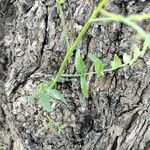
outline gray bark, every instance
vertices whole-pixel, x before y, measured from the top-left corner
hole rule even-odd
[[[98,80],[93,77],[89,79],[90,81],[90,97],[87,99],[82,96],[78,79],[61,79],[57,87],[67,98],[67,107],[58,102],[53,111],[49,113],[44,112],[38,102],[33,107],[28,104],[27,98],[34,90],[42,79],[52,80],[55,76],[66,52],[66,48],[63,36],[62,28],[60,24],[60,20],[54,0],[0,0],[0,102],[1,106],[0,111],[0,149],[5,150],[77,150],[150,150],[150,52],[148,52],[143,59],[140,59],[130,67],[126,67],[114,72],[108,73],[102,78]],[[92,26],[78,47],[81,51],[85,61],[87,62],[90,71],[91,65],[87,58],[89,52],[95,53],[100,57],[107,68],[115,53],[122,57],[123,52],[129,52],[133,41],[134,32],[125,25],[113,23],[100,23],[102,24]],[[67,25],[69,35],[69,39],[72,43],[77,36],[80,29],[84,24],[97,4],[97,1],[85,0],[71,0],[66,2],[63,8]],[[106,9],[116,13],[126,15],[136,13],[150,12],[150,2],[142,0],[110,0],[105,7]],[[67,127],[61,136],[49,129],[39,132],[39,130],[47,120],[47,115],[60,124],[67,123]],[[75,71],[73,63],[74,57],[73,55],[67,66],[65,73],[74,73]],[[147,32],[150,28],[149,21],[145,21],[140,24]]]

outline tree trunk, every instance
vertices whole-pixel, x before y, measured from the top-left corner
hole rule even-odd
[[[66,47],[59,16],[57,12],[57,8],[54,0],[0,0],[0,102],[1,106],[0,111],[0,149],[3,150],[95,150],[150,150],[150,52],[147,53],[143,59],[140,59],[130,67],[125,67],[116,71],[108,73],[103,77],[97,80],[93,77],[89,78],[90,95],[87,99],[82,96],[79,86],[78,78],[74,79],[66,78],[59,81],[57,88],[64,94],[67,99],[67,107],[59,103],[56,104],[53,111],[47,113],[43,110],[38,101],[32,106],[28,104],[27,98],[36,88],[41,79],[52,80],[55,76],[66,52]],[[133,41],[134,32],[126,26],[116,23],[93,24],[78,47],[81,50],[83,58],[88,65],[88,70],[92,69],[91,63],[87,60],[87,55],[91,52],[96,54],[100,57],[107,67],[115,54],[118,54],[121,58],[123,53],[129,52]],[[70,0],[65,2],[63,9],[67,26],[69,38],[71,43],[75,40],[81,28],[84,24],[97,4],[97,0]],[[136,13],[150,12],[150,3],[145,0],[109,0],[105,6],[106,10],[124,15]],[[64,129],[64,133],[59,134],[48,127],[42,131],[40,130],[47,121],[47,115],[60,125],[66,123],[67,127]],[[75,72],[73,55],[66,68],[65,73],[71,74]],[[145,21],[140,24],[144,29],[148,31],[150,21]]]

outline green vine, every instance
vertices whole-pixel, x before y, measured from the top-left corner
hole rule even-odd
[[[78,36],[74,43],[73,44],[70,48],[71,49],[67,50],[67,54],[66,54],[64,59],[57,74],[52,83],[50,86],[52,88],[54,87],[59,80],[61,76],[63,73],[65,67],[68,61],[73,53],[73,52],[76,48],[82,39],[82,38],[85,34],[86,32],[89,28],[92,22],[90,21],[95,18],[106,2],[106,0],[102,0],[98,5],[97,7],[93,12],[91,16],[85,24]]]
[[[61,17],[61,22],[63,30],[64,37],[65,43],[66,41],[67,49],[71,48],[70,47],[70,44],[68,38],[67,32],[67,28],[65,22],[65,20],[62,8],[61,6],[64,2],[65,1],[60,1],[58,0],[56,1],[59,13],[60,19]]]
[[[62,7],[64,3],[64,0],[56,0],[63,30],[64,38],[67,48],[67,52],[62,62],[58,72],[55,77],[53,81],[48,81],[42,80],[38,88],[29,98],[30,101],[33,105],[35,98],[37,98],[38,96],[41,106],[42,104],[43,109],[47,111],[51,111],[52,109],[52,104],[55,99],[56,99],[62,102],[66,105],[67,105],[67,101],[63,94],[62,94],[57,90],[54,88],[57,83],[60,79],[62,77],[80,77],[80,84],[82,93],[84,97],[88,97],[88,93],[89,89],[87,80],[87,76],[91,74],[96,76],[98,78],[105,75],[106,72],[116,70],[127,65],[131,65],[135,62],[136,62],[139,57],[143,58],[146,52],[150,47],[150,33],[143,30],[136,22],[136,21],[147,20],[145,19],[150,19],[150,14],[145,14],[137,15],[139,14],[131,15],[127,16],[127,17],[109,12],[106,10],[102,9],[106,2],[106,0],[101,0],[98,5],[94,10],[91,16],[85,24],[74,42],[71,47],[68,39],[67,30],[65,23],[65,21]],[[92,62],[94,67],[94,71],[92,72],[88,72],[86,66],[86,65],[82,58],[80,54],[80,50],[77,50],[75,60],[75,65],[77,73],[75,74],[63,74],[64,71],[68,61],[86,33],[90,26],[94,23],[98,23],[100,22],[113,22],[122,23],[128,26],[134,30],[137,34],[138,40],[142,40],[140,41],[143,42],[142,50],[137,44],[132,44],[132,51],[130,55],[126,53],[123,54],[123,60],[121,60],[115,53],[115,55],[113,59],[110,63],[110,68],[105,70],[104,66],[105,66],[102,61],[98,58],[96,54],[89,54],[89,58]],[[96,18],[98,13],[101,13],[101,18]]]

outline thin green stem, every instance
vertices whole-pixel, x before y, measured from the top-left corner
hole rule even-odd
[[[121,16],[117,18],[117,15],[116,17],[112,16],[114,17],[109,17],[111,18],[107,17],[94,19],[91,20],[91,22],[102,22],[100,21],[106,22],[110,21],[117,22],[121,22],[129,26],[134,30],[144,39],[147,37],[147,33],[139,26],[135,23],[131,21],[127,18],[122,17],[124,16],[121,17]]]
[[[120,20],[115,18],[116,17],[103,17],[101,18],[92,19],[91,22],[95,23],[96,22],[113,22],[111,21],[116,22],[117,19],[117,22],[120,22]]]
[[[140,21],[150,19],[150,14],[138,14],[140,15],[136,14],[134,15],[129,15],[128,18],[129,20],[134,21]]]
[[[66,77],[64,78],[71,77],[80,77],[82,75],[80,74],[63,74],[62,77]],[[89,72],[84,74],[86,76],[87,76],[91,74],[96,74],[96,72]]]
[[[108,16],[107,17],[97,18],[90,21],[93,22],[106,22],[110,21],[117,22],[121,22],[129,26],[139,34],[142,39],[144,39],[143,49],[142,49],[141,53],[141,57],[143,57],[146,52],[147,48],[148,50],[149,45],[150,37],[149,33],[145,31],[139,26],[134,22],[132,21],[142,20],[149,19],[150,17],[149,13],[147,16],[146,14],[142,15],[131,15],[127,17],[122,16],[120,15],[116,15],[109,12],[105,10],[103,10],[101,11],[104,16]]]
[[[141,37],[145,39],[147,37],[147,33],[139,26],[135,23],[126,18],[125,18],[121,21],[131,27],[133,28],[131,29],[134,29]]]
[[[62,7],[58,1],[57,2],[57,6],[59,11],[59,15],[60,17],[63,30],[64,37],[65,43],[66,41],[67,49],[71,48],[70,47],[70,44],[68,38],[67,30],[65,22],[64,15],[62,8]]]
[[[141,37],[145,39],[147,37],[147,33],[139,26],[135,23],[131,21],[132,19],[132,17],[130,21],[130,18],[122,16],[123,15],[118,15],[117,13],[117,15],[107,11],[108,10],[101,10],[101,11],[104,16],[108,16],[106,17],[112,18],[112,21],[119,22],[121,22],[129,26],[138,33]],[[101,21],[101,17],[100,20],[98,21]]]
[[[86,32],[89,28],[91,24],[91,20],[95,18],[106,2],[106,0],[102,0],[101,3],[100,1],[97,7],[93,12],[91,16],[85,24],[78,36],[74,43],[73,44],[69,49],[68,51],[67,49],[67,54],[66,54],[64,59],[55,78],[54,78],[53,82],[50,86],[52,89],[55,85],[59,80],[64,71],[64,69],[68,61],[72,55],[74,50],[75,50],[78,45],[82,39],[82,38],[85,34]]]
[[[70,77],[80,77],[82,75],[80,74],[63,74],[62,77],[67,77],[65,78]],[[97,72],[89,72],[84,74],[86,76],[93,74],[97,74]],[[109,69],[105,69],[104,72],[106,72],[115,71],[111,68]],[[122,64],[123,65],[119,68],[125,67],[124,66],[128,64]]]

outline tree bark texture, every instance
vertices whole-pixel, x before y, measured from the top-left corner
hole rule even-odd
[[[67,107],[57,102],[54,109],[51,113],[45,113],[37,100],[35,106],[29,106],[26,96],[30,96],[39,83],[41,79],[52,80],[55,76],[66,53],[66,47],[59,16],[57,12],[56,4],[54,0],[0,0],[0,149],[3,150],[150,150],[150,52],[148,52],[143,59],[138,59],[138,61],[130,67],[125,67],[117,71],[108,73],[100,79],[89,77],[90,95],[88,99],[84,98],[81,93],[78,79],[61,79],[56,87],[67,97]],[[134,33],[131,29],[122,24],[114,23],[101,23],[99,24],[93,24],[78,47],[81,50],[82,56],[87,64],[89,70],[92,70],[92,66],[86,55],[91,52],[97,54],[102,60],[107,68],[114,55],[118,54],[121,58],[124,52],[129,52],[133,42],[137,41],[133,37]],[[67,25],[69,39],[71,43],[75,40],[81,28],[84,24],[97,4],[99,0],[66,0],[65,4],[63,8]],[[150,13],[150,3],[146,0],[109,0],[104,8],[110,11],[124,15],[136,13]],[[59,124],[68,123],[63,134],[59,135],[50,129],[39,132],[39,130],[47,120],[47,115]],[[65,72],[70,74],[75,72],[74,64],[74,54],[66,67]],[[150,28],[150,21],[144,21],[139,23],[147,32]]]

